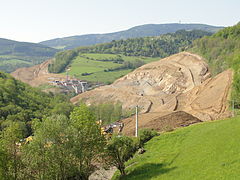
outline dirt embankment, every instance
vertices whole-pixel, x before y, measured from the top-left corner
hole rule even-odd
[[[116,102],[118,101],[122,103],[124,109],[132,109],[138,105],[141,110],[139,117],[139,123],[140,127],[154,128],[155,129],[162,130],[162,128],[174,128],[190,124],[201,121],[213,120],[221,118],[229,117],[231,114],[228,109],[228,97],[232,81],[232,71],[228,70],[212,78],[207,64],[205,62],[200,56],[186,52],[177,54],[158,61],[147,64],[139,68],[125,76],[115,81],[112,85],[100,87],[91,91],[79,95],[71,99],[72,103],[76,103],[80,100],[84,100],[88,104],[99,103],[109,101]],[[130,118],[123,120],[125,123],[124,133],[131,134],[134,130],[134,118]]]
[[[26,68],[20,68],[10,74],[17,79],[30,85],[34,87],[37,87],[43,84],[47,84],[50,81],[49,78],[57,78],[60,80],[66,79],[66,76],[59,74],[48,73],[48,66],[50,62],[51,64],[51,60],[47,60],[41,64]]]
[[[195,117],[183,111],[175,111],[177,112],[159,113],[149,113],[143,114],[139,116],[138,121],[139,129],[143,129],[145,128],[150,129],[154,129],[160,132],[169,131],[171,131],[176,128],[188,126],[192,124],[198,123],[202,121]],[[125,119],[122,121],[124,124],[126,128],[123,129],[123,133],[127,135],[132,136],[135,134],[135,117],[132,117]]]

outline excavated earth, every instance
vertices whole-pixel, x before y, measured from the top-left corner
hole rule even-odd
[[[48,73],[48,66],[50,62],[51,64],[51,60],[47,60],[41,64],[30,67],[24,68],[20,68],[15,71],[11,73],[12,76],[21,81],[27,83],[32,86],[35,87],[37,87],[43,84],[47,84],[50,80],[52,78],[56,78],[60,80],[65,80],[66,78],[66,76],[59,74]]]
[[[138,105],[140,110],[139,121],[139,125],[140,127],[156,129],[162,131],[169,129],[185,126],[202,121],[214,120],[231,116],[231,114],[228,109],[228,100],[230,92],[232,80],[232,71],[230,70],[225,71],[212,78],[207,64],[205,62],[200,56],[186,52],[182,52],[152,63],[147,64],[141,67],[121,78],[115,81],[112,85],[104,86],[95,89],[81,94],[71,99],[74,104],[82,100],[89,104],[95,104],[109,101],[112,102],[121,102],[124,110],[129,110],[134,108]],[[123,131],[124,133],[129,135],[134,133],[134,117],[123,120],[125,125]]]
[[[192,124],[202,122],[202,121],[195,117],[183,111],[175,111],[177,112],[173,112],[166,115],[155,113],[154,115],[153,113],[147,114],[142,114],[139,119],[139,129],[149,128],[150,129],[154,129],[160,132],[171,131],[176,128],[188,126]],[[126,135],[133,136],[135,133],[134,128],[135,130],[135,117],[129,117],[131,118],[124,119],[123,122],[126,128],[123,129],[123,133]]]

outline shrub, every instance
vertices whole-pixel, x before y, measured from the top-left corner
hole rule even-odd
[[[124,163],[132,157],[136,150],[136,147],[134,142],[132,138],[125,136],[113,136],[111,140],[108,142],[106,150],[107,160],[108,158],[108,164],[112,165],[116,167],[117,167],[121,174],[121,176],[122,176],[126,175],[125,170],[125,165]]]
[[[141,131],[140,129],[139,136],[139,147],[143,147],[144,143],[145,143],[151,139],[155,136],[159,135],[157,134],[159,133],[155,130],[146,129],[142,129]]]

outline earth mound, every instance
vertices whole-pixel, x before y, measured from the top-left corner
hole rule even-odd
[[[143,129],[145,128],[150,129],[154,129],[161,132],[164,131],[171,131],[176,128],[188,126],[192,124],[202,122],[202,121],[195,117],[187,113],[182,111],[177,111],[179,112],[174,112],[163,116],[155,114],[156,115],[152,115],[152,118],[147,118],[146,115],[148,114],[145,114],[139,117],[138,121],[139,129]],[[133,136],[135,132],[135,117],[133,117],[125,119],[122,121],[127,128],[123,128],[123,133],[127,135]]]

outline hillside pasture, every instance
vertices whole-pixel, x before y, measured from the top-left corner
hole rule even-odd
[[[68,72],[70,76],[78,78],[82,80],[85,80],[93,82],[99,82],[107,84],[110,83],[132,71],[132,69],[122,69],[110,71],[107,70],[111,69],[118,68],[122,66],[121,62],[120,64],[115,61],[121,60],[123,64],[123,62],[127,62],[127,61],[131,62],[136,61],[144,61],[142,62],[147,63],[161,59],[160,58],[138,57],[132,56],[128,56],[113,54],[92,54],[88,53],[90,54],[81,54],[74,59],[68,67]],[[63,74],[67,74],[66,70]]]

